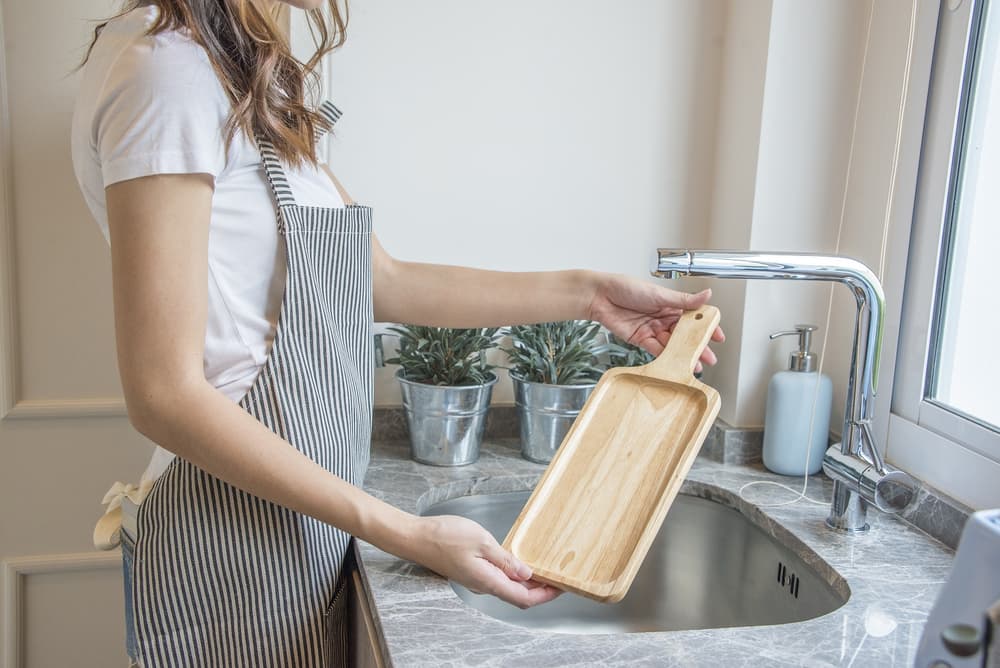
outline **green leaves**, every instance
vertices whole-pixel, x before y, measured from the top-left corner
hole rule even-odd
[[[654,360],[655,356],[638,347],[628,343],[613,334],[608,334],[609,341],[607,346],[608,358],[609,359],[608,368],[619,367],[630,367],[648,364]]]
[[[404,378],[414,382],[445,386],[463,386],[484,384],[492,379],[492,370],[496,367],[487,363],[485,352],[496,347],[500,336],[499,328],[465,329],[432,327],[413,325],[401,325],[388,328],[399,336],[399,349],[397,357],[386,359],[386,363],[402,365]]]
[[[550,384],[569,385],[589,384],[598,380],[604,371],[596,357],[605,350],[606,346],[598,344],[597,337],[601,329],[599,323],[587,321],[561,321],[537,324],[512,326],[508,330],[512,340],[512,347],[503,349],[512,363],[510,370],[526,381]]]
[[[600,323],[588,321],[560,321],[538,324],[511,326],[505,331],[511,336],[511,348],[501,348],[509,358],[511,371],[526,381],[562,385],[582,385],[596,382],[607,367],[643,365],[653,360],[654,356],[608,333],[608,343],[602,343]],[[401,325],[388,328],[399,337],[399,354],[385,363],[402,365],[404,378],[410,381],[440,386],[465,386],[483,384],[489,381],[496,366],[486,363],[486,352],[497,347],[503,332],[498,328],[466,329],[433,327],[413,325]],[[606,353],[608,362],[607,366],[598,359]]]

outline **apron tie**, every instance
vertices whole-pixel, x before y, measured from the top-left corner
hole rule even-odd
[[[126,497],[135,505],[139,505],[149,492],[155,480],[146,479],[141,482],[139,486],[116,481],[103,497],[102,502],[107,507],[103,515],[96,524],[93,535],[94,547],[101,550],[112,550],[121,544],[122,504]]]

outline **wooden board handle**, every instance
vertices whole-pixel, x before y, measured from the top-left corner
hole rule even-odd
[[[720,321],[720,312],[715,306],[703,305],[697,309],[684,312],[677,323],[663,352],[653,361],[643,367],[643,374],[649,377],[686,382],[692,379],[693,371],[703,349],[707,344]]]

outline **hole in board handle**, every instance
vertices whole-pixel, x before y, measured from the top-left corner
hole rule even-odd
[[[701,313],[699,313],[695,315],[695,319],[698,320],[702,319],[703,318],[703,314]]]

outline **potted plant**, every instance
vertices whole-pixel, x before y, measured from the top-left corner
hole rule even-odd
[[[606,368],[625,367],[631,367],[644,365],[653,361],[655,356],[641,348],[627,342],[608,331],[607,337],[608,341],[607,348],[608,363]]]
[[[504,349],[511,362],[510,371],[520,422],[521,450],[523,458],[540,463],[549,463],[603,372],[597,357],[605,348],[597,339],[602,327],[597,323],[588,321],[561,321],[508,327],[512,347]]]
[[[460,466],[475,462],[478,458],[493,387],[497,380],[493,370],[495,366],[486,362],[486,351],[496,347],[500,335],[498,328],[469,329],[400,325],[388,329],[399,336],[398,355],[385,362],[401,365],[396,375],[401,387],[402,401],[409,429],[412,459],[422,463],[439,466]]]

